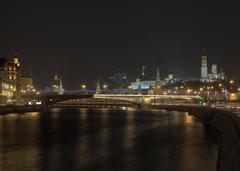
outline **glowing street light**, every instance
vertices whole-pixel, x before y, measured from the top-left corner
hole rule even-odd
[[[86,89],[86,85],[84,83],[82,86],[81,84],[81,87],[84,91]]]
[[[107,89],[108,87],[107,83],[106,85],[105,83],[103,86],[103,89]]]

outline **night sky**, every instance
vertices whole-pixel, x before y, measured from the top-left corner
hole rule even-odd
[[[82,82],[93,83],[97,78],[107,76],[120,72],[126,72],[131,80],[139,76],[142,64],[147,67],[147,73],[150,78],[155,76],[156,65],[159,65],[161,74],[163,76],[172,71],[176,76],[186,78],[198,78],[200,73],[201,50],[206,47],[210,62],[218,63],[225,71],[230,78],[240,78],[238,74],[240,61],[240,21],[239,6],[229,1],[222,2],[218,1],[188,1],[152,1],[148,0],[128,1],[76,1],[57,2],[41,1],[11,1],[11,0],[0,3],[0,57],[9,57],[14,51],[18,51],[24,66],[27,68],[31,65],[35,84],[44,87],[49,85],[51,77],[53,77],[54,73],[59,73],[63,79],[64,88],[71,89],[78,88]]]

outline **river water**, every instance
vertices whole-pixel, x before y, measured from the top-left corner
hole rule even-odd
[[[173,112],[169,112],[158,110],[136,110],[130,109],[126,110],[100,109],[54,109],[40,113],[36,112],[21,114],[10,114],[0,116],[0,171],[33,171],[37,170],[64,171],[119,171],[157,171],[161,170],[166,171],[206,171],[216,170],[216,166],[218,151],[218,146],[205,142],[205,135],[203,127],[194,117],[190,116],[186,113]]]

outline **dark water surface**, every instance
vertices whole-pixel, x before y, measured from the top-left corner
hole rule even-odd
[[[72,170],[81,171],[126,171],[124,170],[132,171],[136,170],[151,171],[160,170],[167,171],[180,170],[189,171],[209,171],[216,170],[216,164],[218,152],[218,147],[214,145],[206,143],[203,126],[192,117],[187,115],[187,113],[172,112],[168,112],[157,110],[126,110],[88,109],[54,109],[44,113],[11,114],[0,116],[0,171],[24,171],[37,170],[68,171]]]

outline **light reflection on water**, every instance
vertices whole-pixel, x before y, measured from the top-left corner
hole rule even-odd
[[[88,171],[97,170],[109,171],[116,170],[197,170],[215,170],[217,157],[217,147],[206,143],[204,139],[204,131],[202,126],[192,117],[185,113],[161,111],[159,110],[127,110],[95,109],[54,109],[41,113],[12,114],[0,116],[0,153],[2,170],[90,170]]]

